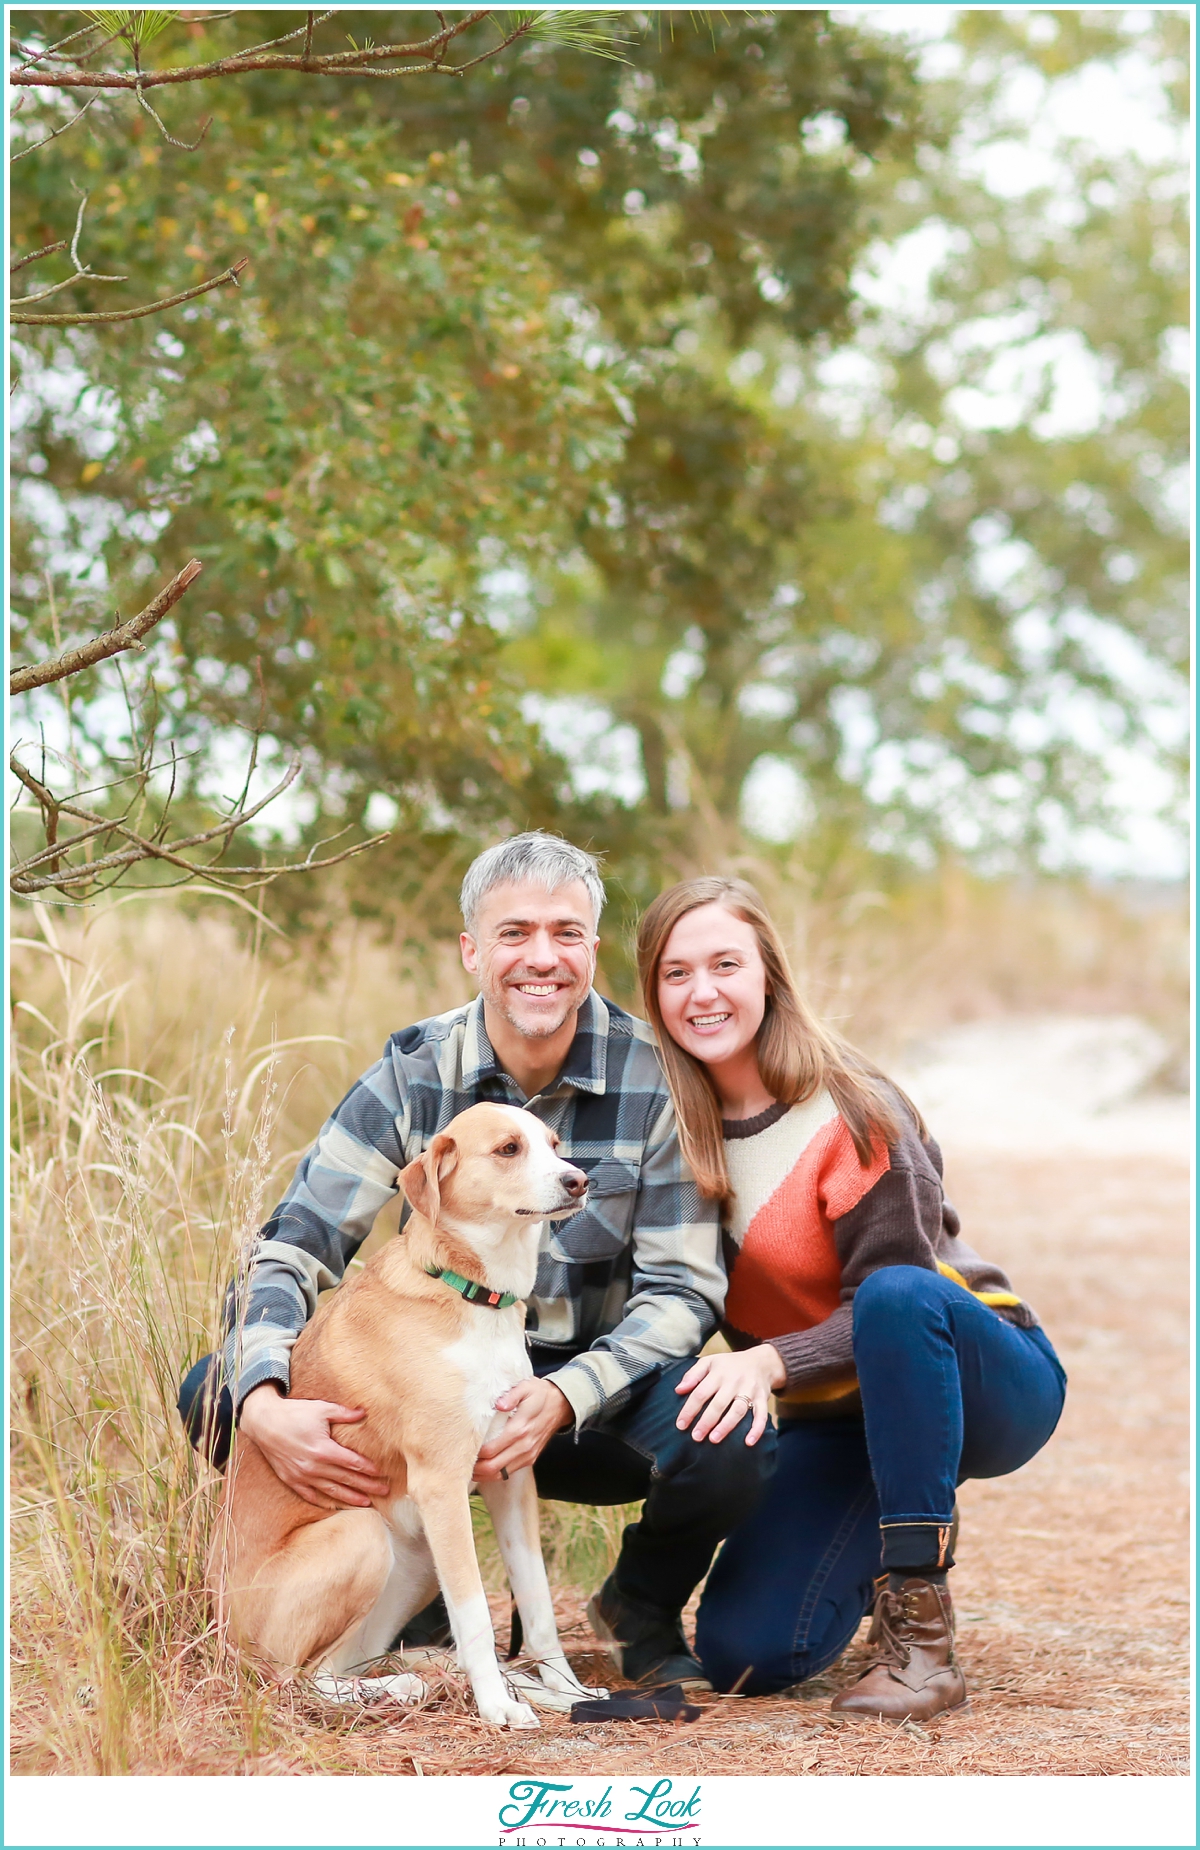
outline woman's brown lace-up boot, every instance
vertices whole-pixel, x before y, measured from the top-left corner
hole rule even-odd
[[[885,1585],[879,1592],[871,1636],[876,1654],[861,1678],[833,1699],[832,1709],[839,1713],[864,1715],[887,1720],[922,1722],[966,1702],[966,1686],[953,1649],[953,1611],[948,1588],[912,1576],[895,1592]]]

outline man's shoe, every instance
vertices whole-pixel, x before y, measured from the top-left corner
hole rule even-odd
[[[948,1588],[910,1577],[896,1593],[884,1587],[879,1594],[873,1631],[877,1642],[876,1656],[858,1681],[837,1695],[831,1705],[834,1712],[894,1721],[926,1722],[941,1712],[961,1706],[967,1699],[966,1685],[953,1649],[953,1610]]]
[[[587,1616],[595,1635],[607,1646],[623,1678],[638,1684],[680,1684],[692,1690],[713,1688],[700,1663],[687,1646],[679,1615],[635,1601],[619,1591],[612,1575],[588,1603]]]
[[[429,1604],[407,1620],[389,1648],[394,1651],[403,1648],[438,1648],[453,1645],[453,1633],[443,1596],[439,1592]]]

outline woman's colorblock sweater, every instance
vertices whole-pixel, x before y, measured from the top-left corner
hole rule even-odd
[[[723,1331],[735,1349],[770,1340],[787,1368],[787,1384],[776,1397],[785,1405],[844,1400],[856,1391],[852,1341],[852,1302],[858,1284],[881,1266],[902,1264],[926,1267],[956,1279],[1000,1314],[1027,1328],[1037,1324],[1033,1312],[1012,1291],[1007,1277],[959,1238],[959,1218],[943,1193],[941,1152],[932,1140],[923,1143],[908,1113],[899,1107],[903,1133],[894,1146],[877,1145],[869,1166],[861,1165],[848,1129],[828,1092],[822,1091],[799,1106],[775,1105],[752,1119],[724,1122],[725,1147],[733,1193],[723,1229],[729,1283]]]

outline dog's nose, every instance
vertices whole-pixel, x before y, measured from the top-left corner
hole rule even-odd
[[[577,1199],[585,1193],[587,1188],[587,1176],[580,1171],[569,1167],[561,1176],[560,1180],[565,1191],[571,1199]]]

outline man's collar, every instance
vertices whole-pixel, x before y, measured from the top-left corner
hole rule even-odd
[[[589,991],[578,1011],[576,1030],[562,1069],[555,1084],[566,1084],[579,1091],[602,1095],[606,1089],[609,1011],[594,989]],[[486,1031],[482,998],[478,996],[468,1009],[462,1056],[462,1080],[465,1088],[473,1089],[486,1078],[495,1077],[510,1085],[514,1083],[499,1062]]]
[[[606,1006],[595,990],[590,990],[578,1012],[576,1032],[558,1081],[572,1086],[577,1090],[602,1095],[606,1088],[607,1066],[607,1045],[610,1017]]]
[[[497,1059],[486,1032],[482,997],[477,997],[467,1011],[462,1058],[462,1078],[465,1089],[473,1089],[484,1079],[490,1077],[507,1078]]]

